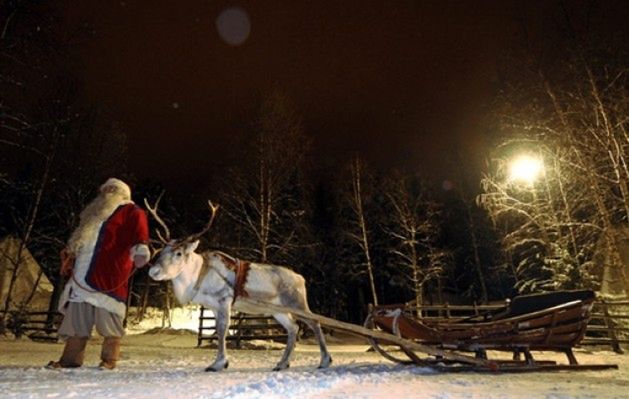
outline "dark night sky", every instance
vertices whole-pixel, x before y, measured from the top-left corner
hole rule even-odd
[[[498,56],[515,43],[521,31],[517,19],[528,21],[537,39],[550,40],[538,28],[549,14],[556,13],[558,2],[536,1],[210,1],[98,1],[73,2],[61,9],[68,30],[86,21],[95,28],[94,37],[76,49],[87,99],[108,108],[121,121],[130,138],[130,171],[139,177],[158,176],[172,186],[179,178],[198,185],[220,172],[227,155],[238,151],[232,140],[246,129],[261,93],[276,85],[291,97],[303,117],[305,132],[314,139],[316,161],[325,168],[333,167],[353,149],[360,149],[374,165],[417,165],[417,169],[444,180],[453,171],[446,168],[444,159],[457,147],[475,155],[485,150],[481,123],[485,105],[491,97]],[[236,8],[247,14],[251,30],[242,44],[230,45],[220,35],[216,24]],[[604,2],[604,9],[611,9],[622,2]],[[582,7],[586,2],[566,2],[571,6]],[[615,24],[623,20],[616,14]]]

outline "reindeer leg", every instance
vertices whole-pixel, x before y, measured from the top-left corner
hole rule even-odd
[[[279,371],[288,368],[290,365],[290,359],[295,346],[297,333],[299,329],[298,325],[293,319],[291,315],[283,313],[279,313],[272,316],[277,320],[277,322],[283,326],[287,332],[287,341],[284,353],[280,361],[273,369],[273,371]]]
[[[312,320],[304,319],[299,320],[303,321],[314,333],[320,348],[321,359],[319,367],[320,369],[329,367],[332,362],[332,358],[327,348],[324,335],[321,328],[320,323]]]
[[[228,300],[222,300],[218,302],[221,306],[215,310],[216,322],[216,331],[218,339],[217,342],[217,354],[213,363],[204,370],[206,371],[220,371],[228,368],[229,362],[226,353],[226,336],[228,327],[230,323],[230,306]]]

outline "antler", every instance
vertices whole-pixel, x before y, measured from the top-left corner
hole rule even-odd
[[[202,230],[202,231],[187,237],[182,241],[186,242],[192,242],[196,240],[208,231],[213,223],[220,205],[216,204],[215,205],[212,201],[208,200],[208,204],[211,211],[211,216],[208,222]]]
[[[150,206],[146,198],[144,198],[144,203],[148,210],[154,218],[163,228],[165,233],[165,238],[157,228],[156,233],[159,238],[162,242],[162,243],[167,244],[170,240],[170,231],[165,222],[158,216],[157,211],[158,206],[161,199],[165,191],[162,191],[156,201],[154,207]]]

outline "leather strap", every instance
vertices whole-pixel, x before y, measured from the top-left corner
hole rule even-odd
[[[250,296],[244,287],[247,279],[250,266],[250,262],[244,262],[238,259],[236,267],[236,277],[234,291],[234,302],[238,296],[246,297],[245,298]]]
[[[219,255],[227,268],[235,273],[235,282],[233,285],[223,276],[216,271],[229,287],[233,289],[234,294],[232,304],[240,296],[245,297],[245,298],[250,296],[244,287],[246,283],[251,263],[229,256],[217,251],[215,254]],[[194,288],[195,294],[199,289],[202,281],[210,269],[208,256],[207,255],[203,257],[203,263]]]

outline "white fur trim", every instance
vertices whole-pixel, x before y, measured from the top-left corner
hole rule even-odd
[[[124,318],[126,307],[125,302],[121,302],[106,294],[89,289],[87,290],[81,287],[90,287],[86,282],[86,276],[92,259],[94,255],[96,240],[81,248],[77,255],[74,270],[74,278],[69,280],[66,286],[68,293],[67,301],[72,302],[85,302],[91,304],[96,307],[105,309],[110,312],[117,314]],[[65,300],[59,305],[65,304]]]
[[[131,248],[130,255],[131,260],[133,260],[135,256],[144,256],[148,259],[150,259],[150,251],[149,247],[145,244],[137,244]]]
[[[125,199],[130,200],[131,198],[131,192],[130,188],[126,183],[119,179],[115,178],[109,178],[105,183],[100,186],[100,191],[109,186],[113,186],[119,189],[124,194],[125,198]]]

